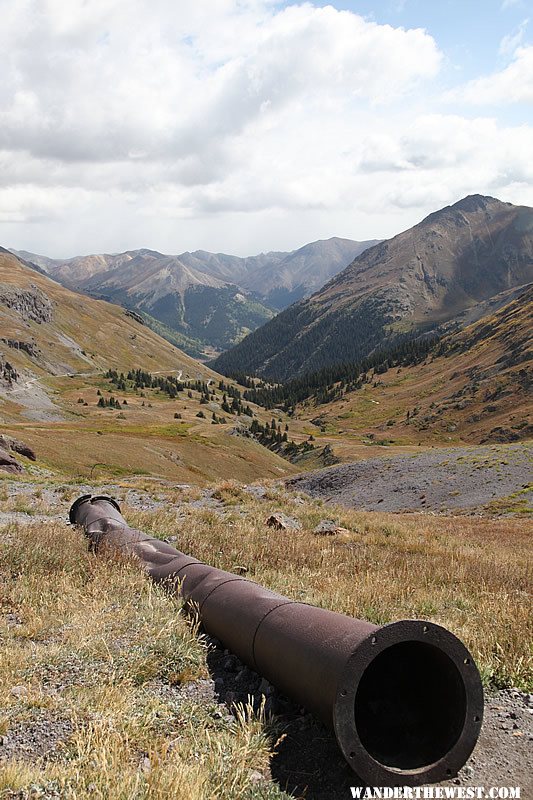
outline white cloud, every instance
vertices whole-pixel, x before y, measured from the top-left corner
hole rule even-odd
[[[452,101],[460,101],[480,105],[495,105],[517,103],[533,103],[533,46],[523,46],[516,49],[511,63],[501,71],[473,80],[456,90],[449,93],[448,99]]]
[[[244,253],[291,246],[314,238],[341,235],[363,238],[393,234],[431,209],[474,191],[513,191],[509,199],[529,197],[531,129],[501,125],[495,118],[469,120],[457,114],[441,114],[436,81],[444,59],[434,39],[423,30],[380,25],[352,13],[306,3],[284,7],[272,0],[117,0],[19,0],[0,0],[3,77],[0,88],[0,244],[61,255],[148,246],[172,252],[199,247]],[[520,48],[512,64],[525,77],[527,48]],[[468,83],[460,99],[473,89]]]
[[[52,0],[17,4],[19,12],[11,12],[1,34],[9,54],[0,106],[0,146],[30,152],[35,156],[73,162],[130,160],[133,154],[144,160],[182,158],[208,148],[212,141],[239,134],[262,113],[272,113],[292,103],[362,98],[378,103],[393,99],[412,88],[419,79],[436,74],[441,58],[433,39],[421,30],[405,31],[368,22],[353,14],[305,4],[274,11],[268,4],[201,1],[175,4],[162,0],[154,4],[117,0],[113,3]]]
[[[533,129],[528,126],[501,128],[494,119],[481,117],[469,120],[456,115],[433,114],[419,117],[397,137],[387,139],[372,137],[366,142],[366,159],[370,153],[370,163],[384,163],[389,170],[389,152],[394,151],[395,161],[403,165],[393,180],[383,181],[383,201],[405,207],[437,207],[472,192],[481,191],[491,194],[507,194],[510,186],[522,185],[524,189],[522,196],[533,201],[533,165],[527,153],[533,152]]]
[[[522,43],[530,19],[525,18],[516,29],[502,38],[500,43],[499,50],[500,55],[508,56],[513,54]]]

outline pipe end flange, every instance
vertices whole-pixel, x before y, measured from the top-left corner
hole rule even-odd
[[[81,496],[74,501],[69,511],[69,520],[72,525],[77,525],[77,514],[81,506],[86,503],[94,503],[100,500],[106,501],[112,504],[116,510],[120,513],[120,507],[118,503],[114,498],[104,495],[98,495],[92,496],[91,494],[87,494]]]
[[[371,786],[418,785],[437,782],[454,777],[473,751],[480,733],[483,714],[483,691],[479,672],[470,653],[458,638],[441,626],[426,621],[406,620],[385,625],[367,637],[352,654],[345,667],[338,689],[333,712],[333,721],[336,738],[346,759],[358,776]]]

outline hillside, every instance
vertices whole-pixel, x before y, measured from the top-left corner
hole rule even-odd
[[[175,480],[200,482],[230,475],[250,480],[263,476],[281,476],[296,469],[286,460],[247,436],[234,434],[241,426],[236,414],[220,412],[224,392],[217,387],[221,377],[155,334],[122,308],[77,294],[26,266],[10,253],[0,253],[0,434],[28,443],[38,456],[35,469],[86,476],[95,472],[114,475],[151,474]],[[180,393],[173,397],[157,386],[140,390],[130,386],[122,392],[104,376],[110,368],[123,372],[138,369],[160,376],[171,375],[182,382]],[[261,424],[270,421],[271,416],[261,409],[251,413]],[[212,386],[209,405],[202,405],[205,392],[198,382]],[[120,407],[99,407],[99,401],[113,398]],[[227,424],[213,424],[212,416],[227,417]],[[31,472],[34,467],[24,460],[24,466]]]
[[[203,348],[227,349],[273,316],[276,311],[312,293],[343,268],[359,253],[374,242],[363,242],[334,238],[329,240],[311,243],[291,253],[275,252],[245,258],[199,251],[172,256],[145,249],[130,251],[114,255],[106,254],[82,256],[64,260],[57,260],[23,251],[18,252],[19,256],[35,264],[63,285],[144,313],[148,324],[155,320],[181,336],[179,344],[195,356]],[[159,328],[157,332],[166,335],[165,329]]]
[[[297,405],[295,415],[301,423],[307,420],[309,430],[320,445],[328,444],[344,461],[400,452],[413,445],[497,444],[531,439],[533,432],[531,389],[533,381],[533,350],[531,336],[533,321],[533,286],[529,285],[520,295],[498,311],[459,331],[444,337],[418,364],[384,358],[383,364],[360,374],[358,381],[351,375],[349,384],[345,381],[330,384],[322,394],[330,402],[317,402],[317,390],[310,387],[307,399]],[[286,384],[287,402],[298,385]]]
[[[124,309],[76,293],[34,271],[9,252],[0,252],[0,312],[3,349],[17,368],[31,370],[38,376],[90,371],[116,366],[129,368],[150,365],[157,369],[183,369],[195,374],[199,367],[195,361],[156,335],[148,328],[126,314]]]
[[[439,330],[446,324],[460,325],[462,316],[468,311],[470,322],[487,312],[484,302],[497,295],[533,281],[533,209],[500,202],[493,198],[474,195],[434,213],[414,227],[365,251],[344,270],[311,297],[290,307],[215,361],[212,365],[221,372],[257,374],[270,379],[283,380],[333,364],[359,360],[404,332]]]

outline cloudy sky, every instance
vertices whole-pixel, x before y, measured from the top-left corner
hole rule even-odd
[[[199,248],[245,255],[273,249],[292,249],[312,240],[336,235],[359,239],[391,236],[415,223],[428,213],[469,193],[489,194],[511,202],[533,205],[533,0],[354,0],[332,3],[249,0],[0,0],[2,75],[0,83],[0,244],[58,257],[147,247],[173,253]]]

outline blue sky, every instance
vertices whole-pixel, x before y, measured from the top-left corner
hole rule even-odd
[[[469,0],[366,0],[366,2],[350,2],[314,3],[315,6],[331,5],[340,10],[347,10],[374,20],[379,23],[410,28],[422,27],[432,35],[446,55],[448,62],[447,76],[451,84],[461,78],[466,80],[500,68],[505,59],[498,52],[502,37],[514,34],[523,21],[533,16],[533,3],[522,0]],[[524,33],[524,41],[532,41],[530,25]]]
[[[508,62],[513,42],[519,42],[522,46],[533,45],[533,0],[443,0],[368,0],[364,2],[352,2],[312,3],[316,6],[332,5],[337,9],[350,11],[382,24],[412,28],[422,27],[432,35],[445,56],[439,80],[440,87],[451,88],[457,84],[503,69]],[[489,104],[490,113],[515,124],[531,124],[533,120],[533,101],[515,106]],[[461,109],[463,114],[472,115],[473,110],[465,103]]]
[[[45,0],[41,3],[0,0],[3,79],[0,88],[0,245],[60,256],[148,247],[170,253],[201,249],[245,255],[273,249],[292,249],[319,238],[341,236],[360,240],[393,236],[433,211],[472,193],[489,194],[513,203],[533,205],[533,2],[529,0],[390,0],[320,3],[267,0],[85,0]]]

